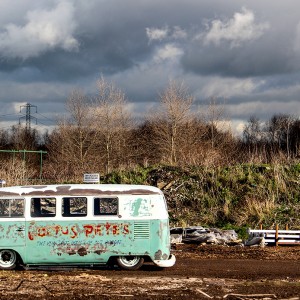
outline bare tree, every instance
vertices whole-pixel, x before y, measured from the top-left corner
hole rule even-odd
[[[128,143],[130,150],[131,158],[136,164],[145,166],[152,165],[159,163],[161,158],[159,154],[159,149],[154,141],[155,136],[155,132],[153,126],[149,121],[145,121],[134,128],[131,131],[130,137]]]
[[[6,148],[9,148],[11,145],[10,137],[8,131],[3,129],[0,129],[0,145],[1,149],[4,148],[2,149]]]
[[[295,118],[295,119],[291,125],[290,134],[290,138],[291,150],[293,153],[295,157],[300,157],[300,120]]]
[[[221,99],[214,97],[209,98],[207,103],[199,114],[201,114],[203,119],[206,124],[206,133],[203,138],[203,142],[206,148],[205,150],[206,154],[204,164],[208,165],[221,164],[226,164],[231,162],[236,159],[234,152],[237,145],[235,142],[233,134],[231,130],[231,123],[228,117],[226,116],[224,100],[221,103]]]
[[[98,132],[95,128],[95,117],[93,113],[92,104],[86,96],[80,90],[73,90],[71,93],[66,102],[66,108],[69,114],[67,117],[61,118],[58,122],[58,126],[49,137],[49,149],[51,153],[51,157],[55,160],[58,165],[68,171],[68,173],[73,173],[78,176],[82,176],[82,173],[90,170],[93,166],[95,162],[92,158],[95,152],[95,148],[97,147],[98,137]]]
[[[183,82],[178,83],[172,79],[166,89],[160,95],[160,106],[157,111],[153,112],[149,115],[149,119],[154,129],[156,137],[156,142],[160,149],[162,155],[167,162],[171,164],[176,164],[178,159],[178,154],[181,148],[186,142],[183,132],[184,125],[193,120],[191,109],[193,103],[194,97],[190,95],[186,86]]]
[[[221,128],[224,132],[229,130],[224,130],[226,121],[225,118],[225,108],[224,104],[217,102],[217,98],[213,97],[212,96],[209,100],[208,106],[205,115],[204,113],[204,118],[209,127],[209,133],[211,141],[211,148],[214,149],[216,145],[216,141],[218,141],[219,140],[218,135]]]
[[[280,115],[274,115],[269,121],[267,125],[267,130],[271,144],[276,150],[286,151],[287,157],[289,160],[290,156],[290,140],[291,126],[294,121],[292,117],[288,115],[282,114],[278,114]]]
[[[248,151],[248,159],[250,158],[252,162],[253,159],[257,160],[261,155],[262,148],[264,147],[265,141],[264,142],[265,137],[265,133],[263,123],[255,116],[251,116],[249,119],[248,123],[245,125],[243,133],[243,142],[246,147],[247,147]]]
[[[95,103],[95,111],[97,118],[97,122],[98,130],[102,138],[102,142],[104,150],[103,157],[105,164],[105,169],[106,173],[109,173],[114,165],[120,166],[126,162],[127,150],[127,146],[126,141],[129,135],[129,132],[132,126],[132,118],[127,108],[127,101],[123,92],[112,83],[107,81],[102,77],[97,81],[98,93]]]
[[[97,130],[95,130],[95,116],[89,100],[81,91],[76,90],[71,93],[66,105],[71,118],[69,120],[67,123],[71,128],[73,132],[73,142],[74,150],[81,164],[85,164],[85,159],[90,153],[90,151],[94,149],[98,137]]]
[[[37,130],[35,129],[28,129],[21,125],[16,125],[18,126],[12,126],[10,132],[11,132],[10,137],[10,141],[11,147],[15,150],[19,150],[23,149],[30,150],[36,150],[39,144],[40,136]]]
[[[206,139],[207,133],[207,126],[202,120],[195,118],[197,117],[192,117],[191,120],[187,121],[184,125],[180,126],[180,130],[178,156],[179,160],[178,163],[188,165],[202,165],[206,159],[207,153],[207,147],[209,147]]]
[[[257,144],[258,142],[262,140],[263,132],[262,124],[260,120],[255,116],[251,116],[249,119],[248,124],[245,125],[243,133],[243,136],[245,143],[253,144]]]

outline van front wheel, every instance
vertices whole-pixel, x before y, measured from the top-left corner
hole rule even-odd
[[[17,255],[15,251],[11,250],[0,250],[0,269],[7,270],[11,270],[15,268],[17,263]]]
[[[144,258],[137,256],[121,256],[117,258],[117,263],[120,268],[127,270],[136,270],[140,268],[143,264],[144,262]]]

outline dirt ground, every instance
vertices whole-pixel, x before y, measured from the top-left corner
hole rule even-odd
[[[66,269],[52,269],[4,271],[0,271],[0,299],[133,299],[283,299],[300,299],[300,246],[290,247],[269,247],[261,248],[257,247],[225,246],[205,246],[180,244],[173,248],[173,252],[176,256],[177,261],[175,266],[161,270],[150,264],[146,264],[139,271],[124,271],[114,267]]]

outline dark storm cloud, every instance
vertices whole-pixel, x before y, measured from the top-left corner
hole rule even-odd
[[[0,0],[0,102],[14,102],[17,108],[20,101],[30,101],[53,112],[63,110],[64,102],[72,88],[82,88],[89,94],[96,93],[95,81],[101,74],[115,82],[126,94],[128,99],[141,110],[156,102],[159,94],[171,78],[185,81],[193,92],[198,101],[214,96],[228,99],[228,104],[238,117],[244,116],[248,110],[257,111],[254,103],[265,103],[260,107],[266,107],[266,114],[270,112],[272,101],[276,101],[289,111],[294,110],[294,105],[283,105],[283,101],[294,103],[300,100],[300,90],[298,84],[300,77],[300,3],[295,0],[278,1],[268,0],[230,0],[226,1],[218,0],[175,0],[157,1],[113,0],[109,1],[99,0],[25,0],[21,2],[17,0]],[[51,103],[56,103],[55,108],[51,109]]]
[[[132,1],[93,1],[89,4],[81,1],[62,1],[61,6],[56,8],[53,3],[52,11],[42,13],[51,21],[62,20],[55,15],[66,15],[74,25],[63,32],[63,37],[71,40],[70,45],[65,43],[59,37],[51,36],[45,41],[33,39],[31,47],[27,47],[23,54],[21,50],[6,54],[8,58],[0,60],[0,70],[5,71],[13,70],[24,67],[39,69],[46,79],[68,80],[89,74],[96,73],[112,74],[132,68],[136,64],[146,60],[152,55],[155,44],[149,42],[146,35],[146,29],[153,27],[158,28],[179,26],[185,30],[189,35],[187,39],[178,44],[185,51],[182,60],[182,65],[185,71],[203,75],[217,74],[224,76],[257,76],[289,71],[289,49],[291,45],[287,38],[275,40],[276,32],[266,29],[263,35],[258,40],[252,39],[236,47],[231,47],[232,40],[221,40],[219,45],[212,44],[204,45],[204,39],[194,39],[197,32],[204,34],[204,21],[208,27],[218,19],[224,25],[234,18],[234,14],[240,13],[242,17],[247,16],[247,11],[243,13],[241,5],[233,6],[237,1],[230,1],[225,5],[217,1],[211,1],[209,5],[206,1],[166,1],[162,3],[154,1],[143,1],[139,3]],[[18,32],[28,38],[31,23],[35,24],[42,21],[32,12],[27,24],[23,24],[23,28]],[[259,30],[259,24],[264,24],[269,21],[258,19],[249,22],[248,26],[253,26],[253,30]],[[249,9],[248,13],[255,14]],[[48,10],[49,4],[54,1],[48,1]]]
[[[261,44],[257,42],[250,46],[235,48],[230,48],[228,44],[221,47],[212,46],[201,48],[197,45],[192,45],[185,54],[182,59],[182,65],[186,72],[190,71],[202,75],[216,75],[234,77],[248,77],[265,76],[296,71],[289,54],[290,52],[287,46],[286,49],[282,47],[274,47],[274,49],[271,53],[269,45],[266,41]]]
[[[50,37],[49,43],[56,44],[56,47],[47,47],[42,41],[34,39],[31,47],[27,46],[27,52],[23,53],[21,50],[9,52],[8,48],[10,40],[6,42],[7,46],[0,51],[0,71],[9,73],[24,69],[23,68],[37,70],[38,72],[32,71],[33,76],[31,80],[66,80],[75,79],[96,73],[110,74],[122,71],[130,68],[138,61],[144,59],[148,52],[151,51],[145,32],[145,26],[137,21],[137,15],[130,10],[128,15],[124,14],[124,10],[120,7],[106,7],[101,0],[92,5],[79,5],[73,15],[74,19],[76,14],[76,30],[71,34],[65,33],[66,36],[71,36],[78,45],[77,49],[66,49],[59,44],[59,38],[57,42],[54,37]],[[19,35],[28,35],[25,24],[22,31],[19,27]],[[34,77],[34,73],[38,74],[38,78]],[[3,34],[1,39],[6,40]],[[143,17],[147,17],[145,11]],[[20,38],[20,42],[24,39]]]
[[[214,75],[238,77],[246,77],[265,76],[284,73],[292,73],[299,70],[299,54],[295,49],[296,29],[298,20],[294,20],[294,27],[288,29],[284,33],[277,23],[272,23],[274,19],[260,19],[255,16],[253,11],[248,9],[243,8],[223,20],[219,18],[212,20],[207,24],[208,28],[201,34],[199,38],[190,43],[182,59],[183,68],[188,72],[190,71],[202,75]]]

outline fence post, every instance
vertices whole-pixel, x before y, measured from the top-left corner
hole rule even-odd
[[[276,226],[275,239],[275,245],[278,246],[278,233],[279,227],[277,223]]]

